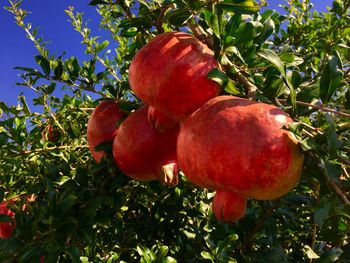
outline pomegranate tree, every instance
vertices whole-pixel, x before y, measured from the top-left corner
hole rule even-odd
[[[213,52],[204,44],[192,35],[181,32],[168,32],[159,35],[152,40],[147,44],[136,54],[131,63],[129,71],[129,79],[130,85],[135,94],[145,102],[153,106],[170,117],[178,121],[182,121],[193,112],[207,101],[215,96],[219,94],[219,86],[213,81],[207,78],[207,74],[213,69],[219,66],[213,55]]]
[[[116,163],[120,170],[133,179],[144,181],[156,180],[157,179],[170,185],[177,185],[177,176],[176,145],[179,129],[179,124],[166,131],[161,133],[150,126],[147,117],[149,107],[145,105],[131,114],[130,114],[120,126],[116,137],[113,144],[113,155]]]
[[[285,112],[275,106],[230,96],[220,96],[210,100],[184,122],[178,139],[177,152],[179,166],[189,180],[199,186],[225,192],[233,192],[245,198],[252,198],[264,200],[274,199],[282,196],[287,193],[295,186],[299,179],[303,164],[303,155],[300,150],[298,143],[291,133],[282,128],[293,121]]]
[[[92,113],[89,119],[87,126],[87,137],[90,151],[96,161],[96,162],[100,162],[105,153],[104,151],[96,151],[95,148],[100,143],[108,141],[112,142],[116,135],[118,127],[122,119],[126,117],[126,115],[119,107],[117,103],[113,100],[105,100],[98,105]]]

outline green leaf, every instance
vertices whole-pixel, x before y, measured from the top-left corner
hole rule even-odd
[[[306,245],[305,244],[303,250],[306,255],[307,255],[308,259],[316,259],[320,258],[312,249],[310,246]]]
[[[226,82],[227,84],[228,78],[225,73],[217,68],[216,68],[212,70],[207,74],[208,78],[216,82],[221,86],[223,86]]]
[[[166,16],[167,21],[172,25],[179,27],[183,26],[192,16],[191,12],[187,9],[181,8],[180,9],[176,9],[169,11],[169,12]]]
[[[177,263],[177,260],[170,256],[168,256],[164,259],[164,263]]]
[[[346,103],[345,105],[348,110],[350,109],[350,89],[348,89],[345,95]]]
[[[335,55],[330,56],[328,57],[328,61],[321,75],[320,84],[320,96],[323,102],[323,103],[327,103],[331,98],[335,91],[341,87],[342,81],[343,79],[342,64],[338,53],[336,51]]]
[[[101,51],[109,45],[109,41],[107,40],[105,40],[101,43],[97,44],[96,49],[95,47],[95,52],[97,53]]]
[[[225,86],[224,87],[225,91],[230,94],[235,95],[239,95],[241,92],[238,90],[237,89],[234,84],[234,82],[230,79],[229,78]]]
[[[20,100],[23,106],[23,110],[25,114],[30,115],[31,113],[31,112],[27,103],[26,100],[25,96],[19,96],[19,100]]]
[[[312,150],[317,148],[317,144],[314,139],[308,137],[304,139],[301,144],[302,149],[304,152],[307,151]]]
[[[339,141],[337,137],[338,137],[336,131],[337,133],[336,128],[334,122],[334,121],[330,115],[329,114],[325,114],[325,116],[326,120],[329,125],[329,127],[327,130],[327,138],[328,148],[332,159],[337,157],[337,151],[340,146],[341,146]]]
[[[222,13],[220,9],[218,8],[216,4],[213,4],[213,9],[211,15],[211,19],[210,24],[211,22],[211,27],[217,39],[219,39],[221,38],[220,29],[221,19]]]
[[[40,75],[40,72],[37,70],[32,68],[24,67],[17,66],[13,69],[25,71],[31,74],[36,75]]]
[[[304,61],[304,60],[294,55],[294,53],[290,52],[285,52],[280,55],[280,59],[290,66],[297,66],[303,63]]]
[[[285,77],[286,77],[285,66],[280,58],[277,53],[272,50],[266,49],[261,49],[257,54],[261,57],[267,60],[274,65],[275,68]]]
[[[229,36],[236,36],[237,32],[238,29],[242,21],[242,15],[238,14],[234,14],[229,20],[225,27],[225,33],[226,37]]]
[[[336,262],[340,257],[343,251],[342,249],[335,247],[332,248],[326,251],[321,255],[319,260],[317,262],[323,263],[327,263]]]
[[[56,83],[55,82],[51,82],[53,83],[50,83],[50,85],[46,86],[45,89],[44,88],[46,94],[49,95],[53,93],[56,87]]]
[[[80,255],[79,248],[77,247],[72,247],[67,250],[68,253],[71,257],[73,263],[79,263],[80,261]]]
[[[70,79],[74,80],[79,76],[80,68],[79,63],[76,57],[72,57],[65,63],[68,69],[70,77]]]
[[[339,164],[328,161],[326,161],[325,164],[325,170],[328,177],[333,180],[337,182],[339,182],[339,179],[342,174],[342,168]]]
[[[233,53],[235,55],[240,59],[243,64],[247,64],[243,58],[237,47],[233,46],[230,46],[226,48],[225,51],[225,52],[229,53]]]
[[[214,262],[214,257],[211,255],[212,254],[206,251],[202,251],[201,254],[201,256],[205,259],[207,259],[211,261],[212,262]]]
[[[302,79],[300,74],[301,73],[295,70],[293,70],[291,78],[291,82],[294,88],[298,88],[300,85],[302,81]]]
[[[79,197],[75,196],[72,192],[65,197],[63,199],[59,204],[59,205],[61,212],[65,213],[67,211],[73,206],[74,206],[76,200]]]
[[[319,98],[319,82],[316,82],[311,84],[307,83],[306,84],[304,83],[300,84],[299,87],[301,89],[301,90],[297,95],[297,100],[307,102],[311,102],[315,99]],[[292,77],[292,81],[293,85],[294,85],[295,79],[293,81],[293,74]],[[298,86],[296,86],[294,87],[298,87]]]
[[[166,256],[169,250],[169,247],[167,246],[160,246],[159,251],[157,255],[159,259],[164,259]]]
[[[260,45],[262,44],[274,33],[275,29],[275,25],[274,21],[270,18],[269,18],[264,22],[263,27],[263,28],[260,34],[258,35],[254,41],[256,44]]]
[[[44,75],[49,75],[50,73],[50,64],[48,60],[44,57],[40,55],[39,55],[35,56],[35,58],[36,62],[40,65],[43,70],[43,72],[46,74]]]
[[[250,0],[241,1],[240,3],[229,3],[233,1],[229,1],[225,0],[224,2],[221,2],[217,4],[218,8],[220,8],[228,12],[230,12],[238,14],[252,14],[256,13],[260,11],[260,7],[259,5],[255,5],[254,1]]]
[[[101,5],[106,4],[110,4],[108,2],[101,0],[93,0],[88,4],[94,6],[101,4]]]
[[[63,71],[63,64],[61,59],[60,59],[56,62],[58,62],[56,68],[55,66],[54,73],[55,77],[60,78],[61,78]]]
[[[290,98],[289,96],[292,105],[293,111],[296,109],[296,93],[294,88],[290,82],[286,74],[285,66],[281,59],[280,58],[277,53],[272,50],[266,49],[262,49],[261,51],[257,53],[257,54],[263,58],[264,58],[270,62],[282,75],[286,84],[290,91]]]
[[[95,146],[94,149],[95,151],[99,151],[112,152],[112,141],[106,141],[102,142]]]
[[[71,178],[67,176],[60,176],[59,179],[54,182],[56,185],[61,186],[68,181],[72,179]]]
[[[329,216],[332,208],[334,204],[330,201],[328,196],[323,196],[320,201],[315,208],[314,215],[314,220],[316,224],[320,227],[323,225],[324,220],[326,220]]]
[[[254,38],[260,34],[263,29],[263,25],[259,22],[255,21],[249,21],[247,22],[242,22],[239,27],[237,31],[237,38],[235,42],[237,44],[243,44],[254,40]]]
[[[12,219],[10,216],[2,214],[0,214],[0,222],[9,222],[13,221],[13,217]]]

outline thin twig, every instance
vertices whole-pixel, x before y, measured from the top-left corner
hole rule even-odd
[[[50,152],[48,151],[60,150],[74,148],[72,149],[83,148],[87,148],[90,146],[86,145],[71,146],[69,145],[62,145],[64,146],[51,147],[43,148],[28,150],[23,151],[15,155],[16,156],[25,155],[33,153]]]
[[[207,34],[201,26],[196,23],[191,22],[193,21],[188,21],[187,25],[191,30],[196,38],[197,38],[207,45],[210,49],[213,49],[213,40],[211,36]]]
[[[125,5],[124,1],[121,0],[117,0],[116,3],[116,4],[120,6],[128,18],[131,18],[132,16],[132,12],[131,12],[129,7]]]
[[[258,89],[254,84],[250,82],[247,78],[241,71],[237,71],[236,76],[237,79],[239,83],[240,83],[244,86],[247,91],[247,95],[249,99],[255,100],[256,94],[256,93]]]
[[[343,112],[338,111],[333,109],[326,108],[322,105],[316,105],[300,101],[296,101],[296,104],[307,107],[309,107],[320,110],[325,112],[329,112],[343,117],[350,118],[350,114]],[[285,103],[288,101],[285,99],[279,99],[280,102]]]
[[[335,191],[338,195],[343,201],[345,204],[350,205],[350,202],[346,195],[340,188],[336,183],[336,182],[330,179],[329,178],[328,182],[330,185]]]
[[[165,14],[167,10],[173,6],[173,4],[169,4],[165,5],[161,7],[158,15],[156,19],[155,26],[159,34],[164,33],[164,30],[162,26],[163,24],[163,19]]]
[[[350,166],[350,161],[342,157],[338,157],[338,160],[343,163],[349,166]]]

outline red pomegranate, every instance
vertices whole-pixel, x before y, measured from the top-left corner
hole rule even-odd
[[[215,195],[212,204],[212,209],[216,217],[220,222],[225,223],[223,222],[231,223],[238,220],[244,216],[246,212],[246,208],[247,202],[246,198],[245,198],[240,195],[230,192],[222,192],[218,191]]]
[[[176,125],[177,121],[176,121],[160,111],[155,108],[156,107],[149,106],[148,113],[148,119],[150,126],[156,129],[157,131],[162,132],[163,132],[172,128]]]
[[[218,85],[207,77],[208,72],[215,68],[219,67],[210,49],[196,38],[189,34],[181,32],[168,32],[159,35],[152,40],[147,44],[136,54],[131,63],[129,71],[129,81],[131,88],[139,98],[176,120],[181,121],[183,120],[207,101],[219,94],[220,89]]]
[[[58,128],[51,124],[47,124],[47,125],[43,130],[41,134],[44,141],[57,142],[60,138],[60,133],[58,129]]]
[[[0,203],[0,215],[6,215],[12,218],[13,219],[9,222],[0,222],[0,238],[9,238],[15,228],[16,224],[14,219],[15,215],[15,213],[9,209],[9,205],[13,203],[14,201],[15,200],[10,200],[8,201],[4,201]]]
[[[117,131],[119,125],[121,120],[127,116],[119,107],[117,103],[113,100],[105,100],[98,105],[92,113],[89,119],[87,126],[87,137],[90,151],[92,154],[96,162],[100,162],[105,153],[104,151],[95,151],[95,147],[99,144],[106,141],[113,141],[116,135]]]
[[[188,178],[192,182],[199,186],[226,192],[234,192],[244,197],[265,200],[275,199],[287,193],[295,186],[299,179],[303,164],[303,155],[296,140],[293,135],[282,127],[293,121],[285,112],[275,106],[230,96],[220,96],[210,100],[186,120],[182,125],[178,140],[177,155],[180,168]]]
[[[6,215],[12,218],[13,219],[9,222],[0,222],[0,238],[9,238],[11,235],[16,226],[16,223],[14,217],[15,217],[15,213],[9,209],[9,205],[10,206],[15,202],[20,199],[20,197],[16,197],[9,200],[1,202],[0,205],[0,215]],[[27,202],[23,204],[22,208],[22,212],[26,210],[28,205],[26,204],[29,202],[34,202],[36,199],[36,195],[32,194],[24,197],[26,198]]]
[[[171,129],[161,133],[150,126],[147,117],[149,106],[143,106],[128,116],[121,125],[113,144],[113,155],[116,163],[120,170],[133,179],[144,181],[156,180],[157,179],[171,185],[177,184],[177,176],[176,143],[179,130],[178,124]]]

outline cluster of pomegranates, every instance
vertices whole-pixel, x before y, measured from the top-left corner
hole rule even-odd
[[[191,34],[179,32],[169,32],[158,35],[140,50],[132,60],[129,71],[129,82],[132,90],[144,103],[140,108],[128,115],[120,109],[117,102],[109,99],[100,103],[90,117],[87,130],[89,147],[95,160],[99,163],[105,152],[94,150],[96,146],[105,141],[113,141],[113,157],[120,170],[131,178],[142,181],[159,180],[169,185],[177,185],[177,171],[181,170],[189,180],[198,186],[216,190],[212,206],[215,215],[221,222],[233,222],[245,215],[247,199],[271,200],[282,196],[289,192],[299,180],[303,164],[303,156],[293,135],[283,127],[292,122],[285,112],[274,106],[232,96],[219,96],[220,90],[219,85],[207,77],[208,72],[219,66],[210,49]]]

